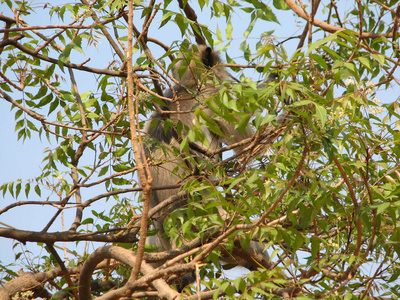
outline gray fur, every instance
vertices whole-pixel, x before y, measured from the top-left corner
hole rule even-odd
[[[179,121],[190,129],[196,117],[193,111],[193,107],[202,103],[206,99],[217,93],[216,80],[221,82],[228,79],[229,75],[223,66],[219,65],[220,61],[218,55],[207,46],[199,45],[194,52],[193,57],[184,58],[174,66],[172,73],[174,78],[181,83],[174,86],[174,93],[168,91],[166,96],[172,98],[173,94],[177,95],[176,101],[168,102],[166,109],[172,112],[162,116],[154,112],[143,130],[152,138],[165,144],[179,148],[179,136],[175,129],[164,130],[164,121],[167,117],[175,123]],[[157,164],[151,167],[150,171],[153,178],[153,188],[180,183],[181,177],[175,174],[178,166],[180,166],[177,173],[183,174],[193,167],[189,165],[181,158],[175,156],[171,149],[161,150],[153,145],[147,145],[146,155],[151,157]],[[253,136],[255,132],[249,127],[243,132],[239,132],[234,125],[227,122],[217,120],[219,126],[225,137],[217,136],[206,128],[202,129],[207,138],[209,150],[219,149],[222,143],[231,144],[236,143]],[[148,238],[148,243],[159,247],[159,250],[169,250],[174,247],[169,240],[162,237],[164,232],[163,225],[164,218],[177,207],[173,206],[157,214],[153,220],[155,228],[159,230],[158,234]],[[151,209],[162,201],[173,195],[177,195],[178,189],[153,190],[150,204]],[[262,246],[255,242],[250,250],[263,253]],[[234,152],[241,152],[245,146],[235,148]],[[179,75],[182,66],[187,66],[186,71]],[[194,149],[190,149],[198,156],[204,155]],[[203,108],[208,115],[212,116],[211,110]],[[190,111],[187,113],[172,113],[176,111]],[[237,264],[240,259],[236,257],[235,261]],[[238,263],[247,267],[246,263]],[[157,120],[155,125],[153,120]],[[207,145],[199,145],[204,147]]]

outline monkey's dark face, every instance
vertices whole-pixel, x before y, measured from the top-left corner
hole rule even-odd
[[[211,49],[211,47],[203,45],[192,46],[192,52],[183,54],[179,61],[175,64],[172,70],[173,77],[181,83],[181,85],[190,88],[195,88],[199,86],[199,82],[204,83],[208,79],[212,80],[216,78],[220,81],[228,80],[229,76],[227,72],[223,66],[219,65],[221,61],[217,53]]]
[[[215,60],[212,54],[212,49],[209,47],[207,47],[203,53],[202,60],[204,66],[210,68],[216,65],[218,63],[213,61]]]

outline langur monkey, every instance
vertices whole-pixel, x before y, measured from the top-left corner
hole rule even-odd
[[[199,45],[192,48],[193,53],[189,53],[188,57],[183,56],[181,60],[173,68],[172,75],[180,83],[173,87],[173,91],[167,91],[165,97],[177,99],[167,103],[163,110],[170,111],[165,115],[154,112],[145,125],[144,132],[152,139],[179,149],[179,136],[184,130],[178,133],[176,129],[169,126],[167,131],[164,127],[164,123],[167,118],[176,126],[180,121],[184,128],[191,128],[197,119],[193,111],[197,107],[202,107],[204,100],[213,96],[218,93],[217,84],[229,79],[229,75],[225,68],[221,65],[219,56],[209,46]],[[146,143],[146,157],[151,157],[155,163],[149,168],[153,179],[153,187],[173,185],[179,183],[182,178],[175,174],[196,168],[180,157],[176,157],[170,146],[165,149],[159,149],[154,144]],[[249,127],[242,131],[238,131],[234,125],[222,120],[215,120],[223,133],[224,137],[215,134],[206,128],[201,128],[207,140],[206,145],[199,145],[212,151],[221,147],[222,143],[233,144],[254,136],[254,131]],[[164,237],[163,221],[166,216],[180,205],[172,205],[167,209],[157,214],[154,219],[154,227],[159,230],[156,235],[148,237],[147,243],[158,247],[160,251],[173,249],[170,240]],[[150,202],[150,209],[166,199],[177,194],[178,189],[167,189],[163,190],[153,190]],[[256,251],[263,254],[263,247],[255,242],[249,246],[258,249],[247,249],[248,253]],[[190,149],[191,153],[205,158],[205,155],[197,149]],[[247,262],[240,262],[240,259],[235,259],[236,263],[249,268]],[[213,117],[212,110],[203,107],[204,112]],[[247,145],[234,148],[235,153],[242,151]],[[266,252],[262,255],[267,256]],[[188,168],[184,168],[185,164]]]

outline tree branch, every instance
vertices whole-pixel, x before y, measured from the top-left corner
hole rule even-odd
[[[11,39],[5,40],[0,43],[0,48],[8,45],[12,45],[25,53],[38,58],[45,61],[55,64],[59,64],[59,60],[37,53],[36,51],[26,47],[16,41],[24,37],[23,35],[19,35]],[[119,77],[126,77],[126,72],[122,71],[114,71],[107,69],[101,69],[89,67],[80,64],[70,63],[65,63],[64,66],[67,67],[83,71],[91,72],[92,73],[101,74]]]
[[[137,266],[137,257],[133,252],[123,248],[115,246],[104,246],[99,248],[88,257],[83,266],[79,282],[79,292],[80,300],[88,300],[92,299],[90,285],[92,274],[96,267],[102,260],[111,258],[121,262],[131,267]],[[141,272],[145,275],[138,280],[132,282],[130,281],[123,287],[105,294],[97,299],[116,299],[116,297],[129,296],[135,287],[143,285],[145,283],[151,283],[159,293],[159,297],[162,299],[175,299],[180,295],[170,287],[164,280],[160,279],[169,270],[154,272],[154,268],[149,265],[145,262],[141,262]]]
[[[385,33],[362,32],[362,33],[348,29],[328,24],[315,18],[312,19],[312,24],[328,32],[334,33],[340,31],[349,30],[353,32],[353,34],[359,37],[364,38],[371,38],[375,39],[376,38],[383,37],[392,38],[393,36],[393,32]],[[298,6],[296,4],[293,0],[285,0],[286,3],[292,10],[295,13],[300,17],[309,22],[309,18],[307,14]]]

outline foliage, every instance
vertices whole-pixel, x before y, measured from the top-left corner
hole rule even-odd
[[[399,90],[399,7],[397,1],[358,1],[355,7],[346,8],[335,3],[276,1],[266,4],[260,1],[199,1],[195,3],[183,1],[134,1],[133,52],[134,103],[138,109],[136,116],[142,126],[153,110],[163,105],[162,91],[174,85],[169,70],[192,43],[207,43],[222,51],[231,73],[241,81],[224,83],[216,96],[205,101],[216,119],[225,119],[243,129],[251,124],[257,131],[247,150],[234,157],[227,146],[213,154],[223,158],[218,162],[190,157],[190,144],[203,139],[202,126],[207,126],[216,134],[220,133],[217,123],[196,108],[199,120],[175,151],[196,162],[201,173],[191,172],[180,184],[183,196],[190,195],[189,203],[176,210],[166,222],[169,236],[177,242],[178,250],[160,254],[145,253],[141,274],[138,281],[129,280],[139,234],[142,208],[140,183],[137,176],[139,166],[134,158],[130,136],[140,136],[141,130],[131,131],[128,115],[127,68],[128,13],[125,1],[66,2],[58,5],[2,0],[5,11],[0,17],[2,23],[0,96],[14,112],[16,134],[19,140],[39,140],[45,145],[41,173],[34,178],[5,182],[0,186],[3,197],[14,202],[1,206],[0,214],[14,214],[16,221],[15,227],[0,227],[0,236],[19,243],[33,242],[44,249],[38,264],[28,261],[18,252],[16,264],[23,268],[19,275],[6,263],[1,264],[2,280],[1,299],[28,299],[26,290],[32,290],[34,297],[78,298],[76,277],[84,288],[92,285],[92,295],[115,299],[128,288],[134,298],[162,297],[168,299],[177,296],[171,278],[195,271],[202,289],[189,285],[181,293],[192,297],[238,299],[264,298],[269,299],[366,299],[378,296],[394,299],[399,298],[400,212],[400,139],[399,100],[393,91]],[[218,261],[222,250],[231,254],[240,244],[244,249],[252,239],[262,242],[271,257],[271,269],[260,268],[231,279]],[[273,37],[273,31],[260,31],[267,24],[287,25],[285,18],[294,18],[305,31],[296,37],[297,28],[290,28],[289,39],[283,40]],[[44,228],[33,230],[17,218],[22,209],[28,209],[46,220]],[[279,81],[259,85],[254,78],[265,77],[272,71],[279,73]],[[238,46],[243,21],[236,22],[237,13],[249,21]],[[146,262],[169,261],[163,268],[152,269]],[[218,214],[217,206],[223,207],[230,217],[227,221]],[[240,49],[240,59],[227,53]],[[57,246],[64,250],[64,258],[60,257]],[[24,246],[30,251],[32,243]]]

